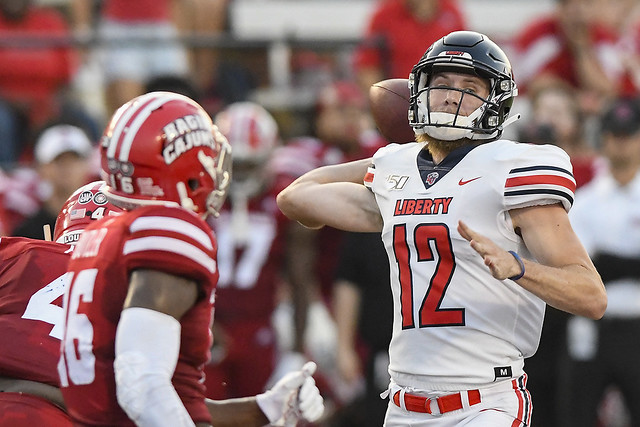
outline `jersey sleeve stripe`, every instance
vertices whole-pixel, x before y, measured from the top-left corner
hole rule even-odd
[[[213,250],[213,244],[210,237],[205,231],[189,222],[181,219],[163,216],[147,216],[135,219],[131,224],[129,228],[131,233],[150,230],[156,230],[169,231],[185,235],[197,242],[207,249]]]
[[[576,189],[576,183],[572,180],[561,176],[553,175],[531,175],[527,176],[522,176],[509,178],[506,180],[505,187],[508,188],[521,186],[538,185],[555,185],[564,187],[574,193]]]
[[[363,180],[364,185],[368,188],[372,187],[375,174],[375,167],[373,166],[369,166]]]
[[[364,178],[364,182],[367,183],[371,183],[373,180],[374,174],[370,172],[367,172]]]
[[[151,236],[149,237],[143,237],[129,240],[124,244],[123,251],[123,255],[127,255],[132,253],[146,251],[160,251],[173,253],[188,258],[207,269],[212,275],[216,270],[216,263],[209,255],[195,246],[182,240],[168,237]]]
[[[535,188],[537,189],[519,190],[515,190],[505,191],[504,196],[506,197],[534,195],[551,195],[560,197],[566,200],[570,207],[573,203],[574,199],[571,193],[566,192],[559,190],[551,189]]]
[[[553,171],[560,172],[569,176],[573,177],[573,174],[568,170],[560,167],[554,166],[550,166],[547,165],[543,166],[531,166],[527,167],[515,168],[510,170],[509,174],[516,174],[525,172],[542,171]]]

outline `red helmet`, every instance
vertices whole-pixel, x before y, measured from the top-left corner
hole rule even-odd
[[[140,96],[125,104],[115,113],[105,131],[101,141],[101,158],[104,177],[107,183],[103,190],[112,202],[128,210],[142,205],[175,204],[204,216],[210,214],[217,215],[225,199],[231,177],[231,148],[226,139],[219,131],[203,108],[190,98],[172,92],[151,92]]]
[[[55,225],[53,239],[55,242],[69,244],[77,242],[80,235],[83,230],[94,221],[110,215],[117,215],[123,212],[122,209],[110,203],[101,189],[105,185],[105,181],[95,181],[79,188],[67,199],[59,213]]]
[[[243,161],[264,162],[278,143],[278,126],[272,115],[264,108],[256,103],[248,102],[238,102],[229,105],[215,116],[215,123],[233,148],[233,161]]]
[[[230,191],[234,197],[241,195],[251,197],[259,193],[264,186],[266,177],[266,164],[279,141],[278,125],[273,117],[266,109],[259,105],[251,102],[237,102],[230,105],[216,115],[215,123],[231,145],[233,152],[233,180]]]

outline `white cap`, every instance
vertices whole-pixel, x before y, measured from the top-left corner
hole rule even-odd
[[[83,157],[88,157],[92,150],[92,144],[87,135],[83,130],[75,126],[63,124],[53,126],[44,131],[36,142],[34,153],[36,161],[41,164],[46,164],[50,163],[63,153],[68,152],[74,152]]]

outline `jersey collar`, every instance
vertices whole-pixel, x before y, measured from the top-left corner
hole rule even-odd
[[[426,189],[430,189],[434,185],[454,167],[472,150],[479,145],[474,144],[457,148],[450,153],[438,164],[434,164],[431,156],[426,147],[420,151],[417,157],[417,166]]]

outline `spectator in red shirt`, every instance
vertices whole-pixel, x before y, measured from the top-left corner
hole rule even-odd
[[[407,78],[413,66],[423,55],[425,47],[452,31],[467,29],[466,24],[461,8],[456,0],[382,0],[377,6],[369,22],[365,35],[365,40],[356,53],[355,63],[359,84],[367,91],[371,84],[387,78]],[[382,47],[378,46],[379,41],[383,43]]]
[[[622,52],[617,43],[619,37],[599,19],[599,11],[597,0],[558,0],[555,12],[532,22],[514,38],[514,73],[517,77],[520,91],[525,93],[535,81],[554,79],[563,80],[579,90],[579,102],[584,113],[596,114],[608,99],[629,90],[628,78],[622,65]]]
[[[63,15],[54,9],[33,5],[33,0],[2,0],[0,4],[0,39],[7,43],[0,46],[0,93],[0,130],[3,136],[0,152],[0,161],[4,164],[15,162],[21,154],[30,130],[35,129],[59,114],[63,104],[60,94],[70,82],[75,72],[75,55],[72,47],[46,43],[51,38],[70,36],[70,31]],[[32,38],[43,43],[21,44],[20,39]]]

